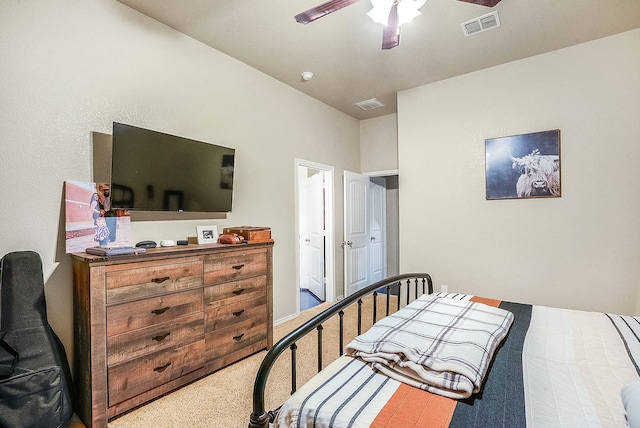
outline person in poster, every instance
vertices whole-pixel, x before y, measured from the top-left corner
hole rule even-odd
[[[97,185],[98,205],[100,213],[100,217],[104,217],[109,233],[107,242],[110,243],[116,240],[117,223],[116,212],[111,209],[111,202],[110,183],[98,183]]]

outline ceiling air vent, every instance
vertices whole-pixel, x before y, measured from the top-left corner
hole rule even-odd
[[[362,109],[363,110],[370,110],[378,108],[385,106],[382,102],[375,98],[355,103],[355,105]]]
[[[500,22],[498,14],[498,11],[493,11],[493,12],[465,22],[461,24],[464,33],[466,37],[500,26]]]

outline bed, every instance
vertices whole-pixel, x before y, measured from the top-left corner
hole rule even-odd
[[[256,376],[249,427],[460,427],[637,427],[640,408],[640,317],[573,310],[509,302],[461,294],[434,293],[429,274],[404,274],[380,281],[331,306],[280,340],[266,355]],[[275,410],[265,410],[265,388],[268,376],[276,360],[289,349],[291,354],[291,397]],[[296,377],[296,343],[314,331],[318,337],[318,374],[298,388]],[[338,317],[340,326],[338,358],[324,365],[322,330],[332,317]],[[343,317],[346,308],[357,306],[356,338],[344,339]],[[364,304],[372,305],[371,328],[362,328]]]

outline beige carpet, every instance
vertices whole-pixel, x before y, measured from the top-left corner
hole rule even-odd
[[[157,427],[224,428],[246,428],[252,408],[252,394],[255,375],[267,351],[263,351],[230,366],[110,421],[108,428]],[[272,370],[267,384],[266,403],[268,409],[277,408],[291,393],[290,361],[290,352],[286,350]],[[317,358],[316,354],[317,334],[313,333],[298,342],[297,361],[298,372],[297,378],[299,387],[317,372]],[[339,356],[338,323],[336,319],[323,325],[323,366],[327,365]],[[275,327],[274,332],[274,342],[330,305],[324,304],[318,307],[307,310],[294,319]],[[356,335],[356,304],[345,310],[345,333],[344,346]],[[371,297],[367,297],[363,305],[363,332],[372,325],[372,310]],[[377,319],[383,318],[385,310],[384,303],[386,296],[380,294],[378,298]]]

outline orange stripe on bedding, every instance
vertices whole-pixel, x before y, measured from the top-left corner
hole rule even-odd
[[[403,384],[401,384],[374,420],[370,427],[377,428],[445,428],[449,426],[457,401]]]
[[[493,299],[480,297],[476,296],[472,296],[469,301],[481,303],[485,304],[489,306],[498,307],[502,301],[497,299]]]

